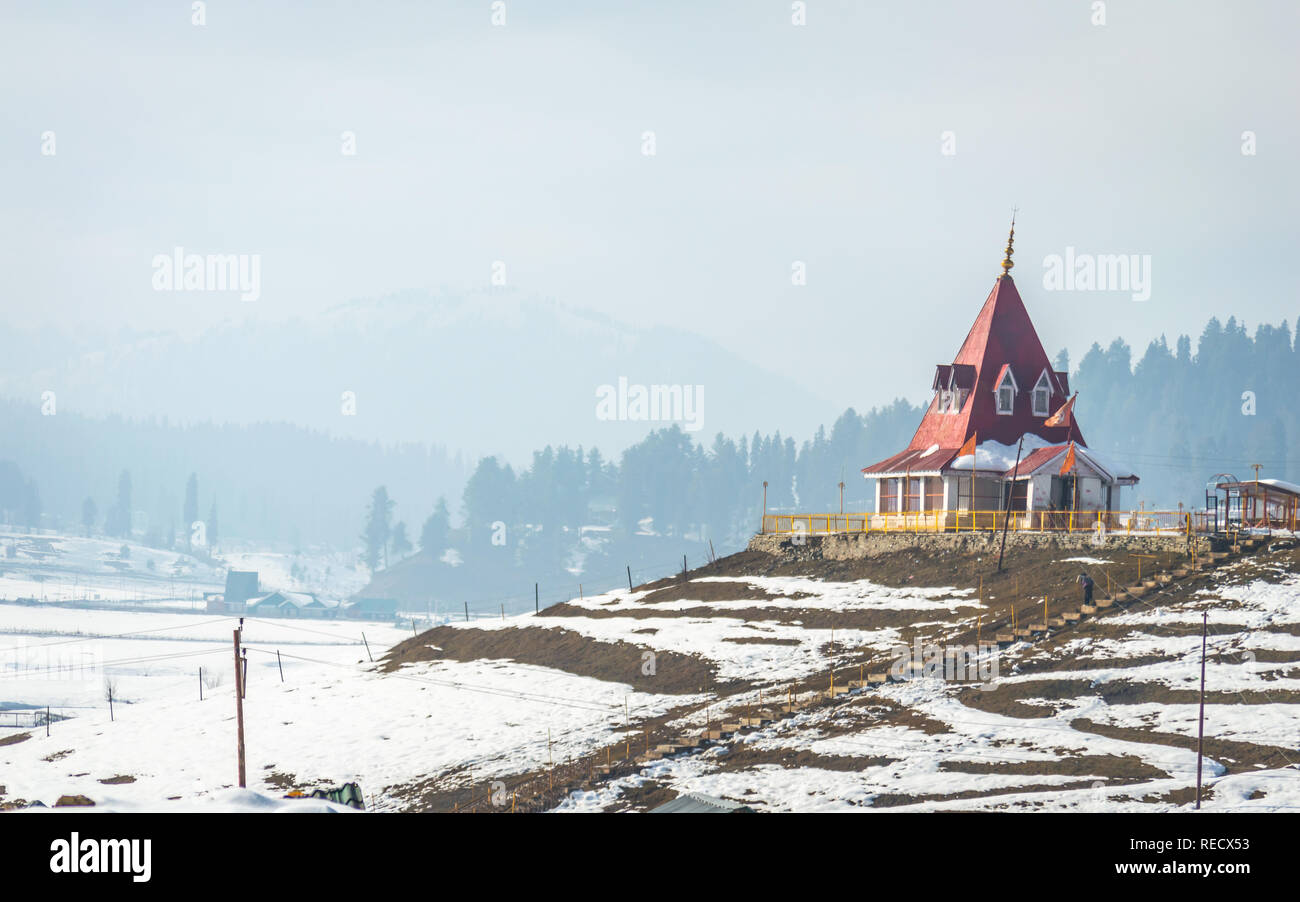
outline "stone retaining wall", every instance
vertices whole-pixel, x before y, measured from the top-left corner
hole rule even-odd
[[[802,536],[782,535],[756,535],[751,538],[747,549],[775,555],[792,560],[850,560],[868,558],[903,550],[949,553],[997,553],[1002,543],[1002,532],[980,531],[957,533],[882,532],[869,533],[847,533]],[[1188,548],[1186,535],[1151,536],[1109,535],[1100,540],[1094,533],[1009,532],[1006,536],[1006,549],[1027,548],[1045,548],[1089,552],[1185,552]]]

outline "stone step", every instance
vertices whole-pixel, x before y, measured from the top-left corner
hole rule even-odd
[[[743,717],[739,720],[743,726],[750,727],[760,727],[765,726],[771,723],[771,719],[767,717],[748,716],[750,717]]]
[[[1033,636],[1033,630],[1027,628],[1017,628],[1014,632],[1017,638],[1028,639]]]
[[[1080,606],[1080,613],[1085,616],[1097,614],[1097,607],[1095,604],[1091,605],[1085,605]]]
[[[725,733],[732,735],[741,730],[741,724],[733,722],[720,724],[720,729]]]
[[[664,756],[671,756],[676,754],[685,748],[677,744],[668,743],[662,744],[655,747],[654,751]]]
[[[1069,612],[1065,612],[1062,616],[1065,621],[1069,623],[1077,623],[1082,619],[1082,615],[1080,611],[1071,611]]]
[[[1000,632],[995,634],[995,641],[999,644],[1013,644],[1016,638],[1014,632]]]
[[[888,673],[873,673],[868,675],[867,680],[868,684],[875,686],[882,685],[891,681],[891,675]]]
[[[1184,578],[1189,574],[1189,570],[1186,568],[1180,568],[1173,571],[1172,576],[1176,579],[1180,579]]]
[[[1098,599],[1096,602],[1096,607],[1100,609],[1111,608],[1115,602],[1111,599]]]
[[[1147,589],[1143,586],[1132,586],[1127,589],[1127,592],[1134,597],[1140,597],[1147,593]],[[1108,606],[1110,602],[1108,599],[1102,599],[1097,602],[1098,606]],[[1101,604],[1105,601],[1106,605]]]
[[[1142,586],[1146,589],[1155,589],[1159,584],[1158,580],[1154,578],[1149,578],[1142,581]]]
[[[1048,622],[1050,626],[1055,628],[1064,627],[1066,624],[1066,619],[1063,617],[1051,617]]]

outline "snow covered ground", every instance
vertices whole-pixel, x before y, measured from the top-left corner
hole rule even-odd
[[[389,624],[247,619],[242,637],[250,665],[245,705],[249,791],[236,790],[232,618],[182,610],[170,614],[0,603],[0,806],[81,793],[114,810],[302,810],[306,802],[279,803],[287,790],[359,782],[372,810],[420,808],[425,797],[505,781],[622,741],[648,721],[668,718],[684,735],[774,697],[855,654],[886,655],[910,630],[941,638],[971,628],[984,609],[971,589],[939,586],[895,589],[869,582],[757,576],[699,578],[681,587],[587,596],[546,612],[449,624],[466,643],[491,638],[495,653],[407,663],[389,674],[371,661],[412,634]],[[1207,727],[1206,808],[1300,811],[1300,577],[1282,570],[1265,579],[1229,566],[1207,590],[1157,595],[1044,642],[1014,645],[1000,653],[998,676],[978,689],[934,678],[891,684],[780,720],[699,753],[649,763],[635,773],[570,795],[557,805],[562,811],[615,810],[648,786],[720,796],[772,811],[999,810],[1169,810],[1187,805],[1195,780],[1201,614],[1215,627],[1207,668]],[[719,686],[676,694],[622,682],[591,662],[601,653],[628,648],[688,656],[710,666]],[[545,630],[589,646],[569,657],[524,664],[503,655],[500,637]],[[89,569],[105,549],[64,540],[63,553]],[[246,551],[238,564],[272,572],[277,558]],[[48,706],[55,717],[48,734],[22,714]],[[85,579],[92,591],[107,592],[109,582]]]
[[[386,676],[370,665],[361,630],[376,657],[407,634],[391,627],[335,621],[303,622],[248,620],[242,637],[250,662],[245,710],[248,786],[265,791],[357,781],[378,810],[400,805],[385,790],[438,772],[465,771],[465,780],[485,779],[567,757],[622,733],[625,703],[636,717],[652,716],[681,701],[632,692],[629,687],[576,676],[560,670],[489,661],[424,663]],[[37,610],[0,605],[0,624],[14,631],[5,636],[0,699],[68,716],[46,729],[0,728],[0,740],[27,733],[28,739],[0,747],[5,800],[38,799],[50,805],[59,795],[78,794],[148,807],[176,798],[186,802],[213,799],[236,782],[233,635],[236,618],[101,611]],[[105,678],[116,685],[111,719],[104,689]],[[133,782],[102,783],[126,776]]]
[[[1215,695],[1206,707],[1206,732],[1212,741],[1255,745],[1272,764],[1238,762],[1243,746],[1212,746],[1205,764],[1207,810],[1300,811],[1300,659],[1293,655],[1300,637],[1287,629],[1300,611],[1300,576],[1204,590],[1184,602],[1143,605],[1097,622],[1133,628],[1121,639],[1080,636],[1045,650],[1023,643],[1006,650],[1000,676],[977,692],[1023,685],[1031,693],[1020,701],[1038,716],[1001,714],[960,696],[961,688],[937,678],[898,683],[856,695],[841,705],[798,714],[699,753],[660,760],[600,788],[574,792],[556,808],[560,811],[616,810],[625,794],[649,785],[725,798],[770,811],[935,810],[1169,810],[1187,805],[1196,780],[1197,704],[1177,702],[1107,702],[1099,694],[1113,684],[1137,685],[1150,693],[1199,688],[1201,636],[1169,635],[1164,627],[1199,623],[1202,609],[1211,612],[1210,623],[1239,626],[1241,631],[1212,638],[1206,683]],[[1059,661],[1064,669],[1014,674],[1016,660],[1030,656]],[[1080,657],[1115,660],[1115,666],[1080,670],[1072,663]],[[1084,687],[1061,699],[1059,681]],[[1266,651],[1284,652],[1280,660],[1261,661]],[[1051,694],[1041,700],[1032,694],[1040,685]],[[1134,659],[1161,658],[1135,666]]]

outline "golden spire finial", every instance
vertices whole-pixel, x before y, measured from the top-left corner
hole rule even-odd
[[[1018,209],[1013,209],[1013,216],[1004,259],[1001,265],[1003,272],[1003,277],[1009,277],[1011,268],[1015,265],[1012,260],[1013,250],[1014,234],[1015,216]]]

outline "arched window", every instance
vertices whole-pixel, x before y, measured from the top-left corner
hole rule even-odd
[[[996,389],[996,397],[997,413],[1001,415],[1011,415],[1014,411],[1014,400],[1017,387],[1010,369],[1006,367]]]
[[[1033,415],[1044,418],[1050,414],[1050,403],[1051,389],[1047,371],[1044,370],[1034,388],[1032,395]]]

